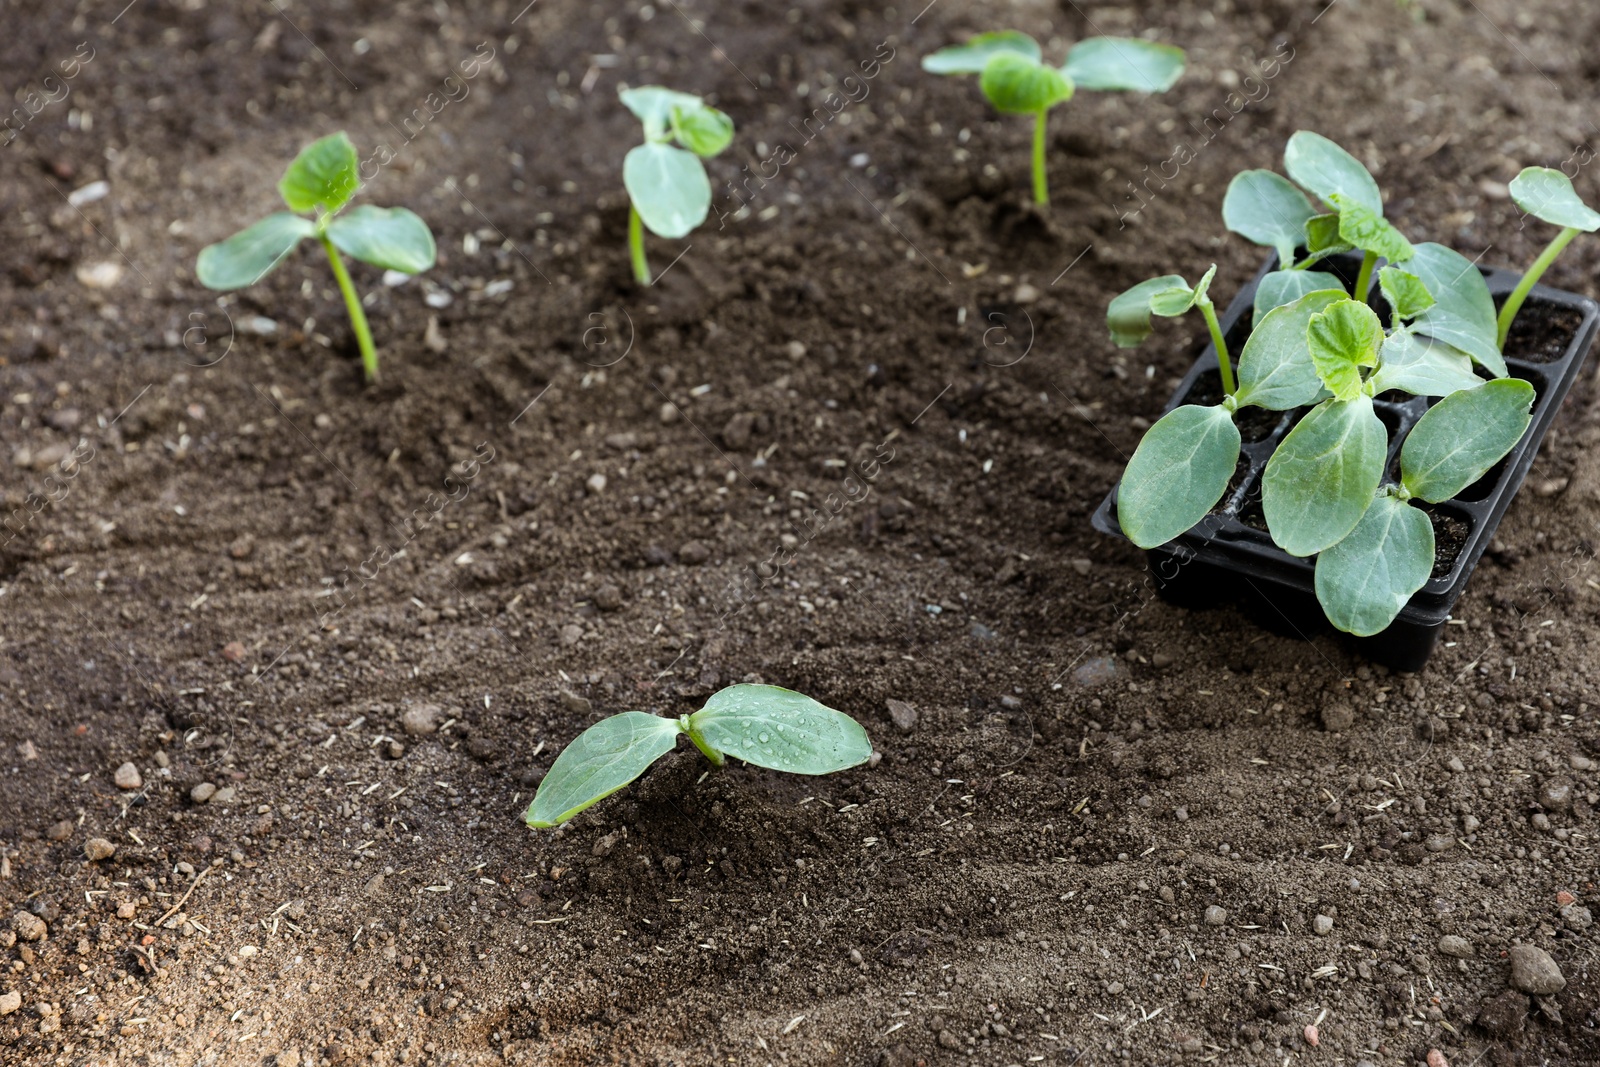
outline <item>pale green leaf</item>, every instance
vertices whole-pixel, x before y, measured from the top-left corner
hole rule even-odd
[[[1407,270],[1419,277],[1434,299],[1435,304],[1414,318],[1415,332],[1435,338],[1465,352],[1475,361],[1497,377],[1503,377],[1508,371],[1499,349],[1495,306],[1483,276],[1472,262],[1448,247],[1433,242],[1414,245],[1414,255],[1406,264]]]
[[[704,707],[687,718],[690,731],[715,750],[745,762],[780,771],[810,775],[833,773],[868,761],[873,749],[865,730],[854,719],[799,693],[772,685],[742,684],[731,686],[713,695]]]
[[[1237,465],[1242,440],[1230,412],[1220,406],[1183,405],[1166,414],[1146,432],[1127,467],[1117,491],[1117,512],[1122,531],[1140,548],[1154,548],[1187,531],[1203,519],[1222,497]]]
[[[1329,139],[1311,131],[1299,131],[1289,138],[1284,155],[1285,169],[1292,180],[1332,207],[1332,195],[1339,194],[1348,197],[1381,217],[1383,213],[1382,198],[1376,182],[1367,170],[1356,158]]]
[[[671,115],[672,130],[677,141],[685,148],[703,158],[710,158],[720,153],[730,144],[734,134],[733,120],[721,110],[702,104],[689,108],[680,106],[673,108]]]
[[[1036,114],[1072,97],[1073,84],[1056,70],[1015,53],[1003,52],[994,56],[984,68],[980,78],[980,87],[985,96],[998,111],[1008,114]]]
[[[291,163],[279,183],[279,191],[287,205],[295,212],[321,211],[325,213],[337,212],[359,189],[359,163],[355,147],[343,131],[317,140],[304,148]]]
[[[1587,206],[1577,194],[1570,179],[1562,171],[1541,167],[1528,167],[1519,173],[1509,184],[1510,195],[1523,211],[1553,225],[1590,232],[1600,229],[1600,213]]]
[[[1307,330],[1307,341],[1312,361],[1320,378],[1337,400],[1348,401],[1361,393],[1363,385],[1362,368],[1376,367],[1385,332],[1376,313],[1363,302],[1347,298],[1310,317]]]
[[[1274,541],[1290,555],[1305,556],[1324,550],[1349,535],[1371,502],[1383,473],[1387,447],[1387,431],[1375,413],[1370,397],[1360,395],[1348,401],[1330,400],[1313,409],[1278,445],[1264,471],[1262,501],[1264,513]]]
[[[1184,277],[1176,275],[1164,275],[1140,283],[1115,297],[1108,306],[1107,322],[1113,342],[1119,347],[1128,348],[1137,346],[1152,332],[1151,317],[1151,300],[1157,293],[1181,287],[1188,288]]]
[[[626,154],[623,172],[625,188],[644,225],[660,237],[681,238],[701,224],[707,216],[711,200],[711,186],[700,158],[672,145],[652,142],[634,147]]]
[[[1317,289],[1285,305],[1274,308],[1256,322],[1239,358],[1236,400],[1239,405],[1253,405],[1272,410],[1286,410],[1315,403],[1325,395],[1323,384],[1312,361],[1307,338],[1308,327],[1312,318],[1337,302],[1348,301],[1348,296],[1342,288]],[[1284,272],[1291,276],[1304,276],[1302,272]]]
[[[1168,91],[1177,81],[1185,69],[1185,52],[1179,48],[1126,37],[1093,37],[1078,42],[1069,49],[1062,71],[1078,88],[1096,91],[1134,91],[1151,93]]]
[[[426,223],[412,211],[404,208],[382,208],[369,205],[362,205],[336,218],[327,226],[328,237],[340,250],[361,261],[384,269],[416,274],[433,267],[436,256],[435,241]]]
[[[1008,30],[977,34],[963,45],[947,47],[922,58],[922,68],[926,71],[939,74],[978,74],[983,72],[990,59],[1001,53],[1017,54],[1038,64],[1042,57],[1040,46],[1032,37],[1018,31]]]
[[[1413,246],[1391,223],[1359,201],[1344,194],[1334,192],[1329,199],[1330,204],[1338,209],[1339,235],[1341,241],[1365,252],[1369,252],[1392,262],[1408,261],[1413,255]]]
[[[655,85],[633,88],[619,89],[619,99],[641,122],[648,140],[663,140],[669,136],[673,108],[694,109],[704,106],[700,97]]]
[[[1402,483],[1413,496],[1433,503],[1451,499],[1475,482],[1520,441],[1530,422],[1535,389],[1522,379],[1504,378],[1452,393],[1433,405],[1409,432],[1401,450]]]
[[[1380,289],[1391,308],[1394,320],[1410,320],[1432,307],[1436,301],[1418,276],[1394,266],[1385,266],[1379,273]]]
[[[1359,636],[1371,636],[1386,629],[1417,590],[1429,580],[1435,560],[1435,539],[1432,525],[1426,513],[1386,493],[1378,496],[1349,535],[1319,555],[1315,569],[1315,591],[1327,617],[1338,629]]]
[[[1276,249],[1281,267],[1287,267],[1295,261],[1295,251],[1305,241],[1306,223],[1317,214],[1303,192],[1282,176],[1268,170],[1241,171],[1230,182],[1223,201],[1222,216],[1228,229],[1259,245]]]
[[[1394,388],[1418,396],[1446,396],[1458,390],[1475,388],[1484,382],[1474,372],[1470,357],[1449,345],[1436,339],[1416,336],[1406,330],[1397,330],[1385,339],[1378,371],[1368,380],[1369,392],[1375,396]]]
[[[672,750],[682,729],[680,722],[632,710],[603,719],[580,734],[560,753],[541,783],[524,819],[530,826],[541,828],[557,825],[631,783],[657,759]]]
[[[1309,293],[1330,291],[1347,296],[1344,282],[1338,276],[1330,273],[1310,270],[1286,270],[1275,271],[1263,276],[1257,287],[1254,298],[1254,322],[1260,323],[1269,312],[1276,308],[1292,303]]]
[[[229,290],[252,285],[271,270],[303,239],[314,234],[314,225],[308,220],[286,211],[272,214],[225,240],[202,249],[196,264],[196,276],[202,285],[215,290]]]

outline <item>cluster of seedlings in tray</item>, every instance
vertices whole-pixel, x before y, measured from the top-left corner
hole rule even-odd
[[[1200,310],[1210,330],[1225,396],[1215,405],[1181,404],[1146,432],[1118,487],[1117,516],[1123,532],[1139,547],[1156,548],[1193,528],[1219,503],[1235,473],[1242,439],[1234,420],[1242,408],[1306,411],[1273,452],[1262,477],[1261,504],[1272,541],[1291,556],[1315,558],[1315,593],[1331,623],[1345,632],[1366,636],[1383,631],[1434,572],[1435,538],[1432,521],[1416,502],[1438,503],[1460,495],[1513,449],[1529,426],[1536,391],[1524,380],[1508,377],[1502,349],[1512,321],[1533,285],[1576,234],[1600,228],[1600,215],[1583,204],[1564,173],[1528,167],[1509,186],[1523,211],[1563,228],[1509,296],[1498,316],[1484,277],[1470,260],[1439,243],[1412,244],[1386,218],[1377,183],[1358,160],[1327,138],[1303,130],[1290,138],[1283,157],[1288,178],[1267,170],[1246,170],[1229,183],[1222,210],[1228,229],[1277,252],[1279,268],[1263,277],[1255,295],[1252,328],[1235,367],[1208,294],[1215,266],[1191,288],[1180,275],[1167,275],[1141,283],[1111,300],[1106,318],[1115,344],[1133,347],[1152,332],[1152,318]],[[1372,401],[1388,391],[1438,399],[1408,432],[1400,448],[1398,480],[1385,481],[1390,436]],[[1317,266],[1330,256],[1354,252],[1363,258],[1353,287]]]

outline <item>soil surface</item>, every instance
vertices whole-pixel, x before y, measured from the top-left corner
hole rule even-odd
[[[1568,165],[1593,202],[1598,7],[1570,0],[955,4],[437,3],[10,3],[0,62],[18,102],[0,158],[0,416],[7,529],[0,573],[0,1062],[24,1064],[1353,1064],[1600,1063],[1595,937],[1600,400],[1592,370],[1576,386],[1426,672],[1400,677],[1364,664],[1334,640],[1273,637],[1228,608],[1193,614],[1154,598],[1138,550],[1092,532],[1088,519],[1205,339],[1199,319],[1165,322],[1141,350],[1113,349],[1101,317],[1108,298],[1146,276],[1218,267],[1219,300],[1250,277],[1263,252],[1225,234],[1217,209],[1233,172],[1276,165],[1296,128],[1330,134],[1375,169],[1399,226],[1492,263],[1527,264],[1552,234],[1520,219],[1504,185],[1524,164]],[[558,832],[531,832],[519,817],[555,754],[598,717],[633,707],[681,715],[724,684],[757,679],[802,690],[866,723],[881,758],[825,780],[708,765],[688,747]],[[299,146],[342,127],[371,158],[364,198],[419,211],[439,235],[439,266],[400,286],[356,266],[384,363],[381,384],[366,387],[327,265],[303,248],[260,285],[219,299],[192,281],[196,252],[279,206],[273,182]],[[967,33],[1007,25],[1035,34],[1052,57],[1086,34],[1147,33],[1190,50],[1178,88],[1152,99],[1084,92],[1051,119],[1051,207],[1027,203],[1028,121],[991,113],[970,80],[923,75],[918,57]],[[712,163],[713,219],[683,242],[650,241],[655,286],[629,280],[619,164],[639,130],[614,93],[626,81],[704,92],[739,125],[735,147]],[[1594,296],[1600,243],[1582,238],[1546,280]]]

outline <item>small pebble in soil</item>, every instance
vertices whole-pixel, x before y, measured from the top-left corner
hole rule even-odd
[[[591,712],[593,707],[592,702],[587,698],[566,689],[559,689],[558,696],[565,709],[578,714],[587,714]]]
[[[678,417],[678,410],[676,406],[670,402],[667,402],[662,404],[658,412],[658,418],[661,423],[665,425],[674,423]]]
[[[569,647],[576,645],[582,640],[584,632],[582,627],[576,624],[567,624],[560,629],[559,639],[562,646]]]
[[[116,769],[113,778],[115,785],[119,788],[125,790],[136,790],[142,787],[143,783],[142,775],[136,766],[131,762],[126,762]]]
[[[13,916],[12,925],[18,936],[24,941],[39,941],[45,939],[48,933],[48,924],[41,918],[27,911],[19,911]]]
[[[1315,1024],[1307,1024],[1304,1028],[1303,1035],[1306,1043],[1312,1047],[1317,1047],[1320,1043],[1320,1036],[1318,1028]]]
[[[1314,917],[1312,925],[1314,932],[1319,936],[1327,936],[1333,931],[1334,925],[1334,919],[1324,914],[1319,914]]]
[[[1223,908],[1217,905],[1211,905],[1206,908],[1204,915],[1204,920],[1207,925],[1222,926],[1227,922],[1228,912]]]
[[[1092,688],[1111,683],[1117,676],[1117,669],[1115,661],[1106,657],[1096,657],[1088,660],[1074,670],[1072,677],[1076,685],[1085,688]]]
[[[409,709],[402,714],[402,726],[406,734],[413,736],[425,736],[435,733],[439,727],[443,709],[439,705],[423,704]]]
[[[1574,787],[1570,779],[1560,777],[1548,778],[1542,783],[1537,798],[1539,805],[1549,812],[1565,812],[1572,807]]]
[[[238,662],[245,656],[247,651],[245,645],[241,642],[235,640],[224,645],[221,651],[222,657],[230,662]]]
[[[28,739],[18,744],[17,751],[20,758],[24,761],[32,761],[38,759],[38,753],[34,743]]]
[[[75,828],[74,823],[70,820],[62,820],[53,824],[47,832],[47,836],[50,840],[60,842],[70,838]]]
[[[1458,935],[1448,934],[1441,937],[1437,946],[1439,952],[1444,955],[1460,959],[1470,958],[1476,953],[1468,939]]]
[[[911,733],[917,725],[919,715],[917,708],[913,705],[907,702],[895,699],[888,699],[887,706],[892,722],[901,733]]]
[[[706,544],[698,540],[691,540],[684,543],[677,551],[677,558],[680,563],[691,565],[697,565],[704,564],[710,557],[710,550]]]
[[[106,838],[94,837],[86,841],[84,849],[86,857],[91,863],[110,858],[115,854],[116,846]]]
[[[1570,929],[1577,930],[1585,929],[1592,925],[1593,919],[1591,911],[1580,904],[1572,903],[1560,908],[1560,916]]]
[[[599,494],[605,491],[607,483],[607,479],[605,475],[600,473],[596,473],[587,478],[586,485],[591,494]]]
[[[1325,730],[1329,732],[1342,732],[1348,730],[1353,726],[1355,719],[1354,711],[1349,704],[1341,701],[1335,701],[1324,707],[1321,713],[1321,721]]]
[[[620,588],[614,584],[608,583],[595,590],[592,599],[596,607],[607,612],[616,611],[622,607],[623,599]]]
[[[210,801],[216,794],[218,790],[215,784],[208,782],[202,782],[193,787],[190,792],[190,799],[197,804],[204,804]]]
[[[1510,967],[1509,983],[1512,987],[1525,993],[1541,996],[1553,995],[1562,991],[1567,983],[1559,967],[1550,955],[1542,949],[1532,945],[1518,944],[1512,946],[1508,952]]]
[[[1450,1067],[1449,1062],[1441,1050],[1435,1048],[1428,1051],[1426,1059],[1428,1067]]]

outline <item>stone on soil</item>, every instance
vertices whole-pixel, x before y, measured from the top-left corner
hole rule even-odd
[[[1512,946],[1508,953],[1510,964],[1510,983],[1512,987],[1525,993],[1542,996],[1552,995],[1561,992],[1567,985],[1559,967],[1550,955],[1542,949],[1532,945],[1518,944]]]
[[[142,776],[136,766],[131,762],[125,762],[114,771],[114,782],[118,788],[126,790],[136,790],[142,787],[143,783]]]

